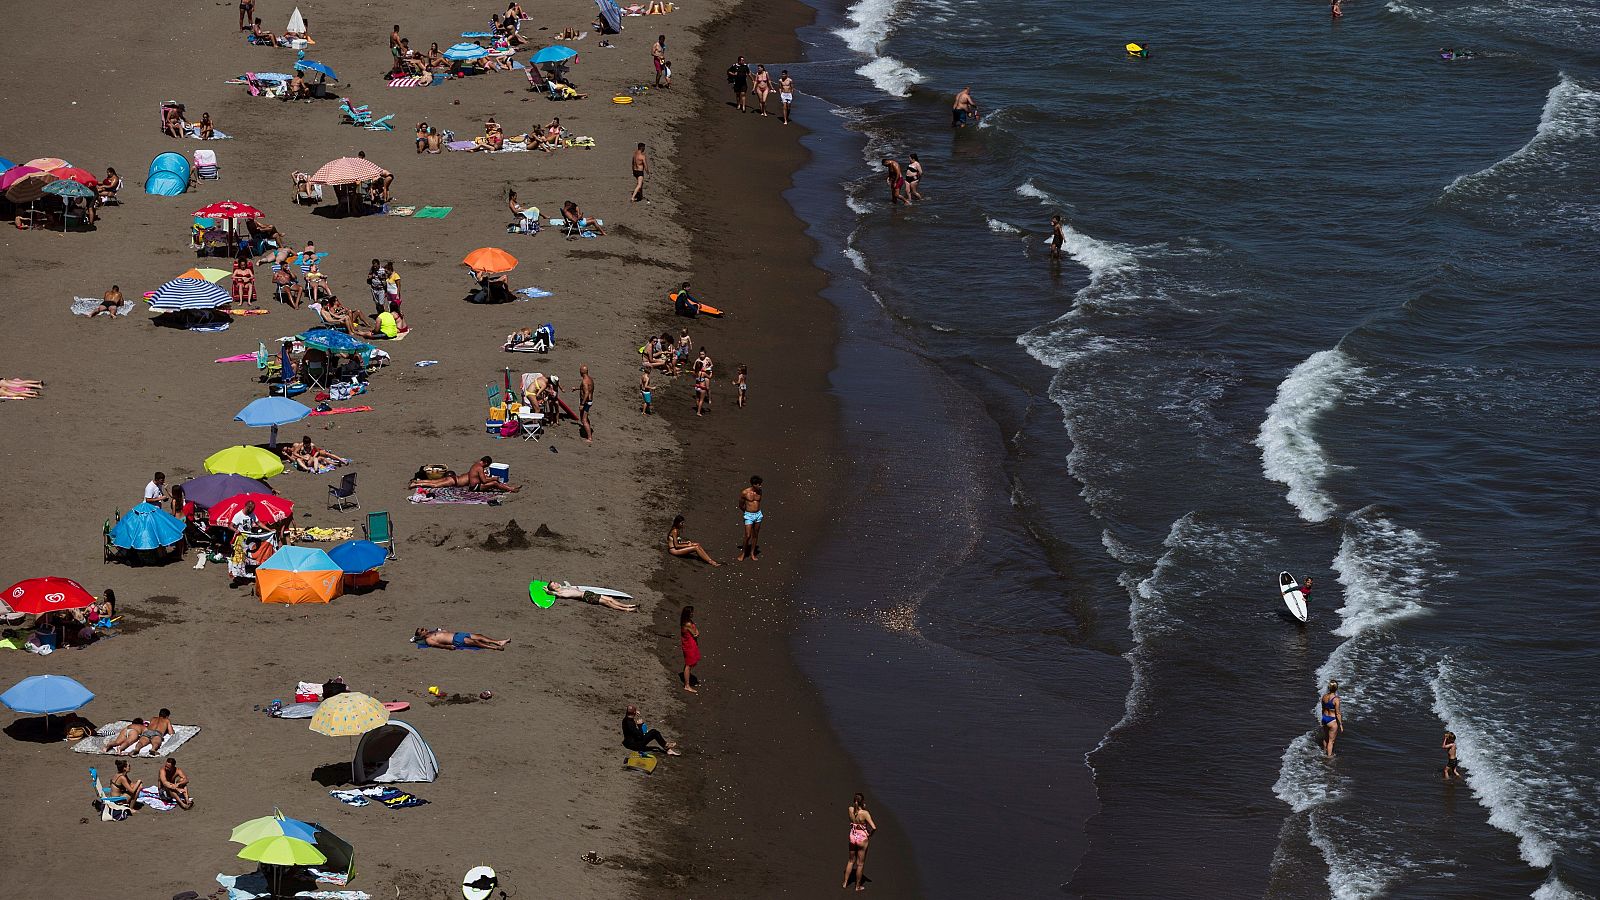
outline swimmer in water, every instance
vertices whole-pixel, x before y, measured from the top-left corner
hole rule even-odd
[[[1447,783],[1453,780],[1464,782],[1464,777],[1460,771],[1458,765],[1456,735],[1451,731],[1445,731],[1441,746],[1447,754],[1442,773],[1442,780]]]
[[[1322,737],[1321,742],[1327,758],[1332,758],[1336,738],[1342,731],[1342,712],[1340,699],[1338,695],[1339,683],[1335,681],[1329,681],[1326,693],[1320,697]]]
[[[1342,0],[1332,0],[1330,11],[1331,13],[1331,17],[1336,20],[1342,18],[1343,14],[1342,9]]]
[[[1062,254],[1065,238],[1062,217],[1058,214],[1052,216],[1051,221],[1052,234],[1048,241],[1051,247],[1050,256],[1052,260],[1059,260]]]
[[[970,86],[964,86],[955,97],[952,107],[952,128],[963,128],[969,120],[976,121],[978,117],[977,106],[970,92]]]

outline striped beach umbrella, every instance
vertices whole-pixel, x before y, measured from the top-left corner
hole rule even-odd
[[[337,695],[321,703],[309,722],[310,729],[324,735],[336,737],[346,737],[360,735],[380,727],[389,720],[389,712],[382,703],[367,695],[357,692],[345,692]]]
[[[150,308],[154,311],[213,309],[228,303],[232,300],[229,292],[216,285],[201,279],[179,277],[169,281],[156,290]]]
[[[476,43],[456,43],[442,53],[445,58],[454,61],[470,61],[482,58],[488,55],[489,51]]]
[[[25,165],[44,171],[53,171],[57,169],[68,167],[70,164],[65,160],[58,158],[39,158],[28,161]]]
[[[324,184],[333,186],[351,184],[372,180],[389,173],[370,161],[363,158],[346,157],[331,161],[319,169],[309,180],[313,183]]]

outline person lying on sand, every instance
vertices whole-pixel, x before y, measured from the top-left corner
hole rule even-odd
[[[192,809],[194,802],[188,791],[189,778],[177,765],[176,759],[169,757],[158,772],[158,788],[161,799],[170,803],[174,803],[184,810]]]
[[[552,580],[547,582],[545,589],[548,594],[557,598],[578,600],[620,611],[636,611],[639,604],[624,603],[612,597],[584,590],[567,582]]]
[[[174,733],[168,708],[161,708],[157,715],[146,724],[137,742],[125,753],[144,755],[153,755],[158,752],[164,740]]]
[[[623,744],[625,748],[642,753],[647,752],[654,744],[671,756],[680,756],[676,742],[667,740],[659,730],[651,729],[643,720],[638,708],[634,705],[629,705],[622,721]]]
[[[122,755],[124,751],[131,749],[140,739],[148,724],[142,718],[136,717],[131,720],[129,724],[116,733],[113,739],[105,748],[105,752]]]
[[[89,317],[95,317],[104,314],[116,316],[123,302],[123,297],[118,285],[113,285],[112,289],[106,291],[100,304],[90,313]]]
[[[421,643],[431,647],[450,649],[478,648],[483,649],[504,650],[510,639],[496,640],[477,633],[455,632],[440,628],[436,629],[416,628],[413,639],[413,643]]]
[[[315,445],[308,435],[302,438],[301,442],[288,445],[283,452],[284,457],[296,463],[309,470],[316,470],[322,466],[334,466],[346,461]]]
[[[489,476],[486,468],[494,462],[491,457],[485,456],[475,463],[465,475],[449,475],[435,479],[414,479],[408,487],[414,488],[436,488],[463,487],[476,491],[519,492],[521,485],[509,485]]]

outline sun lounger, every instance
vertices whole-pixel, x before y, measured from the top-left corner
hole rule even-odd
[[[375,120],[371,121],[365,125],[366,130],[377,131],[394,131],[393,127],[390,121],[395,117],[392,113]]]

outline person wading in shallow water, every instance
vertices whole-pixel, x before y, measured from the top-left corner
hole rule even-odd
[[[1459,769],[1457,754],[1457,738],[1453,731],[1445,731],[1441,747],[1447,753],[1442,773],[1442,779],[1446,782],[1466,780]]]
[[[848,856],[842,888],[848,888],[854,879],[857,892],[865,889],[864,867],[869,841],[876,828],[870,813],[865,807],[864,796],[859,792],[854,794],[852,801],[848,809],[849,829],[848,836]]]
[[[1329,681],[1326,693],[1320,697],[1322,737],[1321,741],[1326,757],[1331,758],[1333,754],[1335,741],[1342,730],[1342,714],[1340,698],[1338,696],[1339,682]]]

